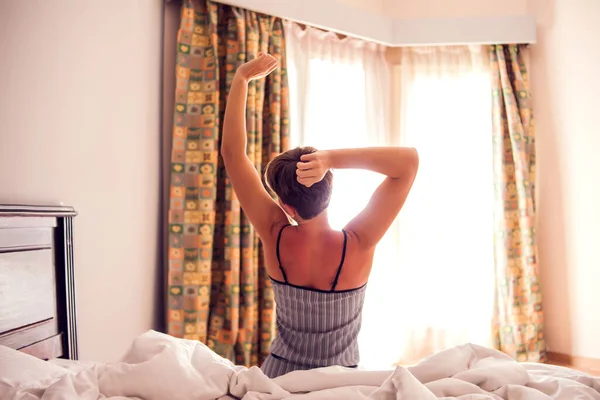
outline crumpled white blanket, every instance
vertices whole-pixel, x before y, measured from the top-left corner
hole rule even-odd
[[[64,375],[40,382],[15,382],[3,378],[0,372],[0,399],[31,400],[55,400],[72,399],[93,400],[104,399],[185,400],[232,399],[255,400],[308,399],[331,400],[390,400],[411,399],[420,400],[443,399],[478,400],[489,399],[534,400],[557,399],[600,399],[600,379],[570,369],[540,364],[519,364],[500,352],[475,345],[463,345],[436,354],[409,368],[398,367],[393,371],[367,371],[334,367],[305,371],[296,371],[272,380],[267,378],[258,367],[248,368],[237,366],[219,356],[199,342],[174,338],[154,331],[150,331],[137,338],[121,361],[114,363],[83,364],[74,369],[65,369]]]

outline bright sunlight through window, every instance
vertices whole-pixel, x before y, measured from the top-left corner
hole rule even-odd
[[[409,362],[443,349],[468,342],[489,345],[493,299],[493,203],[491,129],[491,89],[487,70],[463,73],[437,74],[415,74],[398,89],[403,105],[393,113],[400,121],[403,145],[417,147],[420,155],[420,169],[412,191],[398,219],[378,246],[369,283],[360,338],[361,366],[368,368],[388,368],[398,362]],[[306,145],[324,149],[381,145],[368,130],[365,68],[359,63],[344,63],[314,58],[308,64],[307,79],[300,85],[293,65],[289,66],[290,87],[302,91],[303,100],[291,105],[292,146]],[[329,216],[332,227],[339,229],[364,208],[383,177],[370,172],[339,170],[334,172],[334,187]]]
[[[306,114],[311,116],[305,122],[302,139],[298,136],[292,136],[293,146],[312,146],[321,150],[339,148],[365,147],[371,145],[367,134],[366,105],[364,93],[365,81],[364,71],[361,65],[334,63],[326,60],[312,59],[309,64],[310,72],[310,98],[304,106]],[[366,206],[372,193],[382,180],[379,175],[369,172],[357,170],[336,170],[334,174],[334,188],[328,213],[330,222],[334,229],[341,229]],[[290,71],[290,79],[294,75]]]
[[[444,76],[418,75],[404,88],[402,117],[403,144],[417,148],[420,155],[420,169],[412,191],[400,217],[398,274],[394,278],[399,310],[396,330],[401,333],[396,339],[399,344],[398,351],[404,360],[411,361],[429,353],[467,342],[490,345],[494,292],[492,140],[490,79],[487,71],[474,71]]]

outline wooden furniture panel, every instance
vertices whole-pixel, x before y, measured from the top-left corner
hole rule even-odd
[[[21,349],[46,338],[52,337],[59,332],[58,328],[57,317],[31,325],[25,326],[13,331],[10,331],[0,336],[0,344],[15,349]]]
[[[24,352],[33,356],[46,360],[58,358],[63,355],[62,338],[62,333],[57,335],[53,336],[46,339],[27,346],[20,349],[20,351]]]
[[[54,318],[56,314],[56,303],[55,280],[52,249],[43,250],[25,251],[0,254],[0,316],[0,332],[6,332]]]
[[[40,249],[52,249],[53,243],[53,227],[46,227],[44,228],[0,229],[0,253]],[[52,222],[56,223],[56,219]]]
[[[73,253],[73,218],[77,215],[71,207],[55,207],[8,205],[0,205],[0,345],[11,347],[43,359],[62,357],[77,360],[77,334]]]

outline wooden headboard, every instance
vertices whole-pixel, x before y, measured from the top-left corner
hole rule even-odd
[[[0,205],[0,345],[11,347],[43,359],[64,358],[76,360],[78,356],[73,255],[73,218],[77,215],[72,207],[60,207]]]

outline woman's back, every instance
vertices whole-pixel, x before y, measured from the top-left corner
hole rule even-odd
[[[409,193],[418,168],[418,155],[414,149],[396,147],[349,149],[321,151],[307,147],[290,150],[277,156],[268,164],[264,180],[277,197],[276,202],[265,189],[253,162],[247,157],[246,104],[249,81],[264,77],[277,68],[277,60],[270,55],[262,54],[238,68],[231,83],[225,112],[221,142],[221,156],[237,198],[263,243],[267,271],[272,278],[277,302],[277,319],[279,335],[272,344],[273,351],[281,351],[285,343],[290,358],[309,363],[308,367],[341,364],[347,365],[357,358],[356,338],[360,325],[364,287],[370,271],[375,247],[396,217]],[[352,219],[342,233],[332,231],[329,226],[326,213],[331,197],[333,177],[331,170],[340,168],[366,169],[386,176],[371,198],[366,208]],[[272,376],[295,369],[305,369],[306,365],[296,366],[293,359],[283,360],[275,354],[267,358],[263,367]],[[283,226],[289,222],[290,217],[298,223],[298,227],[284,229],[284,233],[279,235]],[[287,363],[284,367],[272,365],[277,362]],[[351,333],[345,336],[344,329]]]
[[[304,227],[297,227],[285,225],[279,231],[278,238],[270,258],[278,265],[271,264],[269,270],[278,278],[271,276],[277,306],[276,321],[278,334],[271,346],[271,355],[261,367],[266,375],[273,378],[297,369],[309,369],[334,365],[353,367],[357,366],[360,359],[357,338],[360,331],[366,284],[347,288],[343,286],[353,285],[352,275],[346,278],[348,271],[357,269],[354,265],[348,268],[347,264],[354,264],[349,257],[349,236],[345,231],[337,232],[329,229],[313,231]]]
[[[319,225],[315,224],[316,229],[305,225],[301,226],[283,225],[279,230],[276,241],[270,246],[265,246],[267,269],[271,278],[277,281],[287,283],[304,288],[324,291],[353,289],[362,286],[367,282],[373,260],[373,251],[362,251],[358,248],[355,235],[351,232],[320,228],[328,224]],[[315,219],[327,219],[327,214],[323,213]]]

